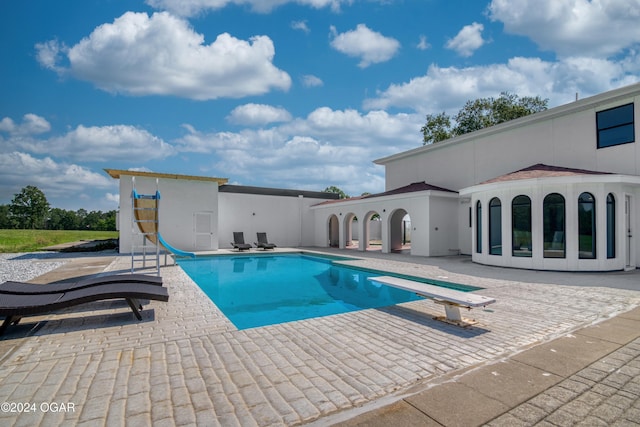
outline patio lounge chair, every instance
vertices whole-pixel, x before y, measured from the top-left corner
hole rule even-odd
[[[253,244],[255,245],[255,246],[264,250],[273,250],[276,246],[275,244],[271,243],[268,242],[267,236],[265,232],[258,232],[257,234],[257,238],[258,242]]]
[[[0,335],[4,334],[9,325],[18,323],[23,316],[41,314],[64,308],[72,307],[80,304],[97,301],[113,299],[125,299],[129,305],[137,319],[141,320],[139,299],[147,299],[167,302],[169,297],[167,289],[159,285],[144,283],[112,283],[71,290],[65,292],[42,294],[26,294],[0,293],[0,315],[5,317],[4,321],[0,327]]]
[[[240,251],[246,250],[250,250],[252,245],[245,243],[244,239],[244,235],[243,232],[233,232],[234,240],[231,244],[232,245],[234,249],[238,249]]]
[[[152,276],[141,274],[122,274],[124,275],[112,274],[114,275],[101,276],[84,278],[72,283],[65,282],[61,283],[35,284],[23,282],[9,281],[0,284],[0,293],[17,294],[38,294],[59,293],[89,287],[113,283],[142,283],[162,286],[162,278],[157,276]]]

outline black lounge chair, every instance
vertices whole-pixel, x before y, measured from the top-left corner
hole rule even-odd
[[[257,234],[257,238],[258,242],[253,244],[258,248],[260,248],[264,250],[273,250],[276,246],[275,244],[271,243],[268,242],[267,235],[265,232],[258,232]]]
[[[162,301],[166,302],[169,298],[167,288],[153,284],[143,283],[111,283],[81,288],[57,293],[35,294],[22,294],[0,293],[0,315],[5,317],[4,321],[0,327],[0,335],[4,334],[9,325],[18,323],[23,316],[41,314],[90,302],[113,299],[125,299],[138,320],[142,320],[140,313],[141,306],[138,300],[143,299]]]
[[[0,293],[17,294],[37,294],[60,293],[83,288],[115,283],[142,283],[160,286],[163,284],[162,277],[139,274],[123,274],[121,275],[116,274],[112,275],[92,277],[81,279],[75,282],[67,283],[69,282],[42,284],[35,284],[23,282],[9,281],[0,284]]]
[[[246,250],[250,250],[251,249],[251,245],[250,244],[246,244],[244,240],[244,236],[243,232],[233,232],[234,240],[235,241],[230,244],[232,245],[234,249],[238,249],[240,251]]]

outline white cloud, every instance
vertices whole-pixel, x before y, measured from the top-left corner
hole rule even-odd
[[[555,52],[561,56],[589,56],[608,57],[640,43],[640,0],[492,0],[488,8],[491,20],[503,22],[506,32],[525,36],[531,39],[543,49]]]
[[[418,146],[421,142],[420,128],[424,119],[422,115],[392,114],[382,111],[371,111],[365,114],[355,110],[336,110],[326,107],[320,107],[304,118],[297,118],[270,128],[244,129],[238,132],[225,132],[203,133],[188,125],[184,126],[188,133],[175,143],[180,151],[207,154],[202,157],[210,160],[206,169],[201,172],[219,176],[231,176],[239,183],[255,185],[255,170],[260,170],[258,185],[282,187],[282,174],[285,169],[289,188],[321,190],[328,185],[341,185],[351,182],[349,191],[359,192],[366,191],[378,192],[384,188],[384,169],[371,163],[373,159]]]
[[[355,30],[348,31],[343,33],[337,33],[336,28],[332,26],[330,30],[332,37],[331,46],[340,52],[350,56],[360,58],[359,67],[365,68],[372,64],[388,61],[396,54],[400,47],[400,43],[396,39],[384,36],[380,33],[371,30],[364,24],[358,24]]]
[[[350,4],[353,0],[146,0],[146,3],[157,9],[166,10],[180,16],[194,16],[210,10],[218,10],[230,5],[248,5],[254,12],[261,13],[268,13],[278,7],[289,3],[293,3],[312,7],[318,9],[326,7],[330,7],[333,11],[339,11],[342,3]]]
[[[410,146],[415,143],[420,126],[416,126],[422,118],[408,114],[391,114],[381,110],[371,111],[364,114],[354,109],[336,110],[326,107],[320,107],[309,114],[305,120],[292,123],[292,130],[299,134],[305,134],[333,141],[339,141],[340,145],[370,146],[371,150],[375,147],[387,149],[391,145],[402,147]],[[366,160],[371,161],[375,157],[370,157]]]
[[[276,107],[269,105],[249,103],[249,104],[242,105],[233,109],[227,118],[228,121],[235,124],[254,125],[262,125],[275,122],[284,122],[292,120],[291,114],[286,110],[280,107]]]
[[[45,42],[36,44],[37,60],[44,67],[58,72],[62,69],[57,65],[61,59],[62,53],[63,53],[69,50],[65,45],[60,43],[56,40],[52,40]]]
[[[469,57],[486,42],[482,37],[482,32],[485,27],[481,24],[475,22],[471,24],[464,26],[454,38],[449,40],[446,44],[446,48],[456,51],[460,55],[464,57]]]
[[[139,158],[145,160],[154,159],[163,159],[176,153],[172,146],[145,130],[125,125],[99,126],[86,127],[80,124],[77,128],[60,137],[53,138],[49,142],[48,152],[54,154],[74,159],[79,159],[86,161],[127,160]]]
[[[23,115],[23,122],[20,124],[16,124],[11,118],[7,117],[3,118],[0,122],[0,130],[8,133],[12,135],[34,135],[44,133],[50,131],[51,127],[50,123],[46,119],[31,113]]]
[[[205,44],[203,36],[195,32],[185,20],[177,18],[165,12],[152,14],[127,12],[110,24],[104,24],[98,27],[87,37],[63,52],[58,45],[49,42],[36,46],[41,64],[60,73],[91,82],[105,91],[139,96],[148,95],[169,95],[200,100],[214,99],[224,97],[236,98],[267,93],[273,89],[288,90],[291,84],[289,75],[272,64],[276,49],[268,36],[255,36],[248,41],[240,40],[227,33],[220,34],[213,43]],[[64,53],[69,61],[68,69],[62,66],[52,59]]]
[[[450,114],[458,111],[466,101],[483,97],[498,96],[500,92],[507,91],[523,96],[540,96],[557,105],[573,101],[576,92],[585,97],[633,83],[638,81],[637,75],[640,70],[640,64],[631,62],[622,64],[605,60],[598,60],[587,58],[570,58],[557,62],[550,62],[537,58],[526,58],[518,57],[510,59],[506,64],[492,64],[462,68],[452,67],[442,68],[432,64],[425,75],[416,77],[405,83],[393,84],[386,89],[377,93],[377,97],[364,100],[365,109],[383,109],[391,107],[409,108],[422,113],[437,113],[445,110]]]
[[[182,152],[209,154],[219,151],[230,150],[234,150],[243,151],[251,148],[251,142],[260,142],[255,138],[257,135],[257,131],[226,132],[206,133],[202,133],[190,125],[182,125],[187,130],[187,134],[177,140],[177,149]]]
[[[314,75],[306,75],[302,76],[302,82],[303,86],[308,87],[316,87],[323,86],[323,81],[318,77]]]
[[[175,154],[174,148],[169,144],[145,130],[126,125],[117,125],[97,127],[93,126],[88,127],[81,125],[63,135],[49,138],[38,138],[33,136],[50,130],[50,125],[46,120],[34,114],[27,114],[22,124],[16,126],[10,118],[4,118],[0,124],[0,130],[6,130],[10,132],[10,137],[3,141],[5,151],[10,150],[25,151],[35,154],[79,160],[87,162],[99,162],[115,160],[129,160],[133,158],[150,159],[161,159]]]
[[[291,24],[291,28],[297,30],[303,31],[304,33],[309,34],[310,30],[308,26],[307,27],[307,23],[306,19],[301,21],[292,21]]]
[[[430,48],[431,46],[427,41],[427,37],[424,35],[420,35],[418,44],[415,46],[420,50],[426,50]]]
[[[105,193],[105,200],[108,202],[113,202],[117,204],[120,200],[120,195],[117,193]]]
[[[0,193],[0,198],[10,198],[12,193],[17,193],[19,189],[27,185],[34,185],[44,192],[46,196],[63,197],[74,197],[82,193],[88,188],[104,189],[117,187],[117,182],[109,179],[106,175],[94,172],[78,164],[59,163],[48,157],[38,158],[26,153],[14,151],[16,152],[0,153]]]

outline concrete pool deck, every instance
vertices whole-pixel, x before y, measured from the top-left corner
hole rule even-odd
[[[466,330],[431,319],[442,313],[442,307],[426,300],[326,317],[238,331],[177,265],[160,269],[171,298],[168,303],[153,302],[143,311],[143,322],[135,321],[125,302],[105,302],[90,304],[47,316],[28,318],[8,331],[0,342],[0,395],[7,404],[35,404],[33,412],[0,411],[1,425],[208,425],[269,426],[306,424],[321,425],[504,425],[561,424],[572,416],[589,424],[637,423],[640,416],[640,271],[608,273],[556,273],[501,269],[473,264],[467,257],[421,258],[403,255],[331,250],[322,252],[359,258],[349,264],[484,287],[480,293],[498,300],[485,311],[477,309],[468,314],[480,323]],[[127,273],[130,257],[98,254],[93,257],[68,257],[68,263],[36,280],[44,282],[105,271]]]

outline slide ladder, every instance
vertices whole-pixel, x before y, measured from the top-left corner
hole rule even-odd
[[[158,179],[156,179],[156,189],[155,194],[140,194],[136,191],[135,182],[135,177],[132,177],[132,229],[131,272],[133,273],[136,265],[141,265],[143,269],[147,267],[147,263],[151,264],[151,261],[155,261],[158,275],[160,275],[160,247],[165,248],[165,265],[167,265],[167,252],[173,253],[175,262],[175,257],[187,257],[196,258],[195,253],[181,250],[172,246],[165,240],[159,232],[159,202],[161,198],[158,186]]]
[[[151,265],[151,261],[155,261],[156,269],[156,274],[160,276],[160,245],[158,241],[158,228],[159,222],[158,211],[160,198],[160,194],[158,190],[158,181],[156,178],[156,190],[155,194],[141,194],[137,193],[135,183],[135,177],[132,177],[132,228],[131,269],[132,274],[135,271],[136,265],[141,265],[141,268],[146,269],[148,264]]]

